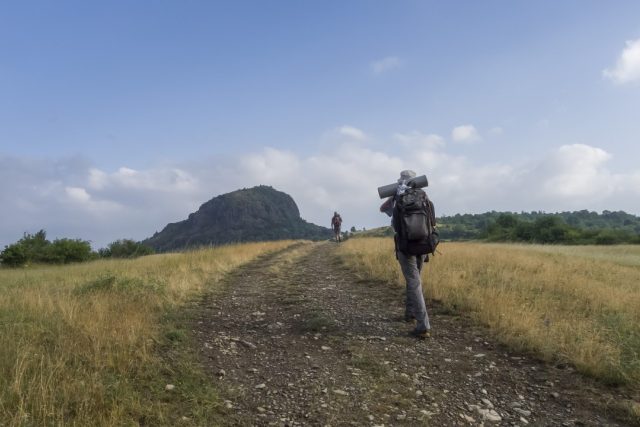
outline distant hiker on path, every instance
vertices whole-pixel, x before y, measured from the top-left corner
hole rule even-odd
[[[341,240],[341,229],[342,219],[340,215],[336,212],[334,212],[334,214],[331,220],[331,226],[333,230],[336,242],[340,242]]]
[[[397,258],[406,281],[406,295],[404,320],[408,323],[416,319],[416,326],[409,334],[420,339],[430,337],[430,325],[422,288],[421,273],[427,252],[421,248],[410,245],[405,238],[409,234],[406,227],[411,227],[415,224],[420,223],[422,227],[430,227],[435,226],[435,219],[431,213],[433,205],[429,201],[425,192],[419,188],[412,188],[405,185],[409,179],[416,178],[416,172],[409,170],[405,170],[400,173],[396,195],[388,198],[380,207],[380,211],[392,217],[392,225],[395,232],[394,238]],[[426,224],[424,218],[428,218]],[[415,215],[416,220],[412,221]]]

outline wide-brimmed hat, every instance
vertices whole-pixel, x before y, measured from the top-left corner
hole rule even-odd
[[[398,183],[400,183],[404,181],[407,181],[411,179],[416,177],[416,172],[415,172],[412,170],[402,170],[404,171],[400,172],[400,178],[398,179]]]

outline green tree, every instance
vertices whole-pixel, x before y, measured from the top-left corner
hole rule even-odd
[[[22,238],[17,242],[6,247],[0,255],[3,264],[9,266],[15,267],[25,265],[31,262],[41,262],[45,257],[46,248],[52,243],[46,239],[46,233],[43,229],[34,234],[24,233]]]
[[[565,242],[569,229],[569,227],[561,218],[553,216],[547,216],[536,219],[533,225],[533,241],[540,243],[558,243]]]
[[[24,246],[17,243],[15,243],[4,247],[6,248],[0,253],[0,262],[4,265],[11,267],[17,267],[25,265],[27,263],[28,259]]]
[[[46,231],[41,229],[37,233],[33,234],[24,233],[23,238],[17,242],[24,248],[28,262],[43,262],[46,258],[46,254],[47,247],[52,243],[46,239]]]
[[[113,258],[133,258],[141,256],[148,255],[155,253],[153,249],[143,244],[130,239],[120,239],[109,244],[107,248],[102,249],[98,252],[102,257]]]
[[[87,261],[93,258],[90,243],[79,239],[70,239],[64,238],[62,239],[56,239],[51,245],[50,244],[45,252],[46,259],[45,262],[50,263],[63,263],[82,262]]]
[[[15,267],[25,265],[31,263],[38,263],[59,264],[86,261],[92,259],[96,256],[91,249],[90,242],[78,239],[56,239],[53,243],[46,239],[46,233],[43,229],[34,234],[24,233],[23,237],[17,242],[6,247],[0,254],[0,261],[4,265]]]
[[[509,241],[516,240],[515,235],[515,229],[521,221],[514,214],[508,213],[503,213],[498,216],[493,223],[490,224],[487,228],[487,239],[495,241]]]
[[[514,228],[514,234],[515,240],[519,241],[530,242],[533,240],[534,234],[534,226],[531,222],[519,221]]]

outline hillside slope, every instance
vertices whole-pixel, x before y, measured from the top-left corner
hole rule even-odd
[[[186,220],[169,224],[161,231],[142,242],[158,251],[168,251],[215,244],[288,239],[307,239],[316,240],[330,238],[330,229],[309,223],[302,219],[298,208],[292,197],[269,186],[258,186],[248,189],[243,189],[218,196],[205,203],[194,213],[190,214]]]

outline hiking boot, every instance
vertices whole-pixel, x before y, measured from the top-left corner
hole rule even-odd
[[[430,337],[430,330],[419,330],[415,329],[409,332],[410,336],[421,339],[425,339]]]

